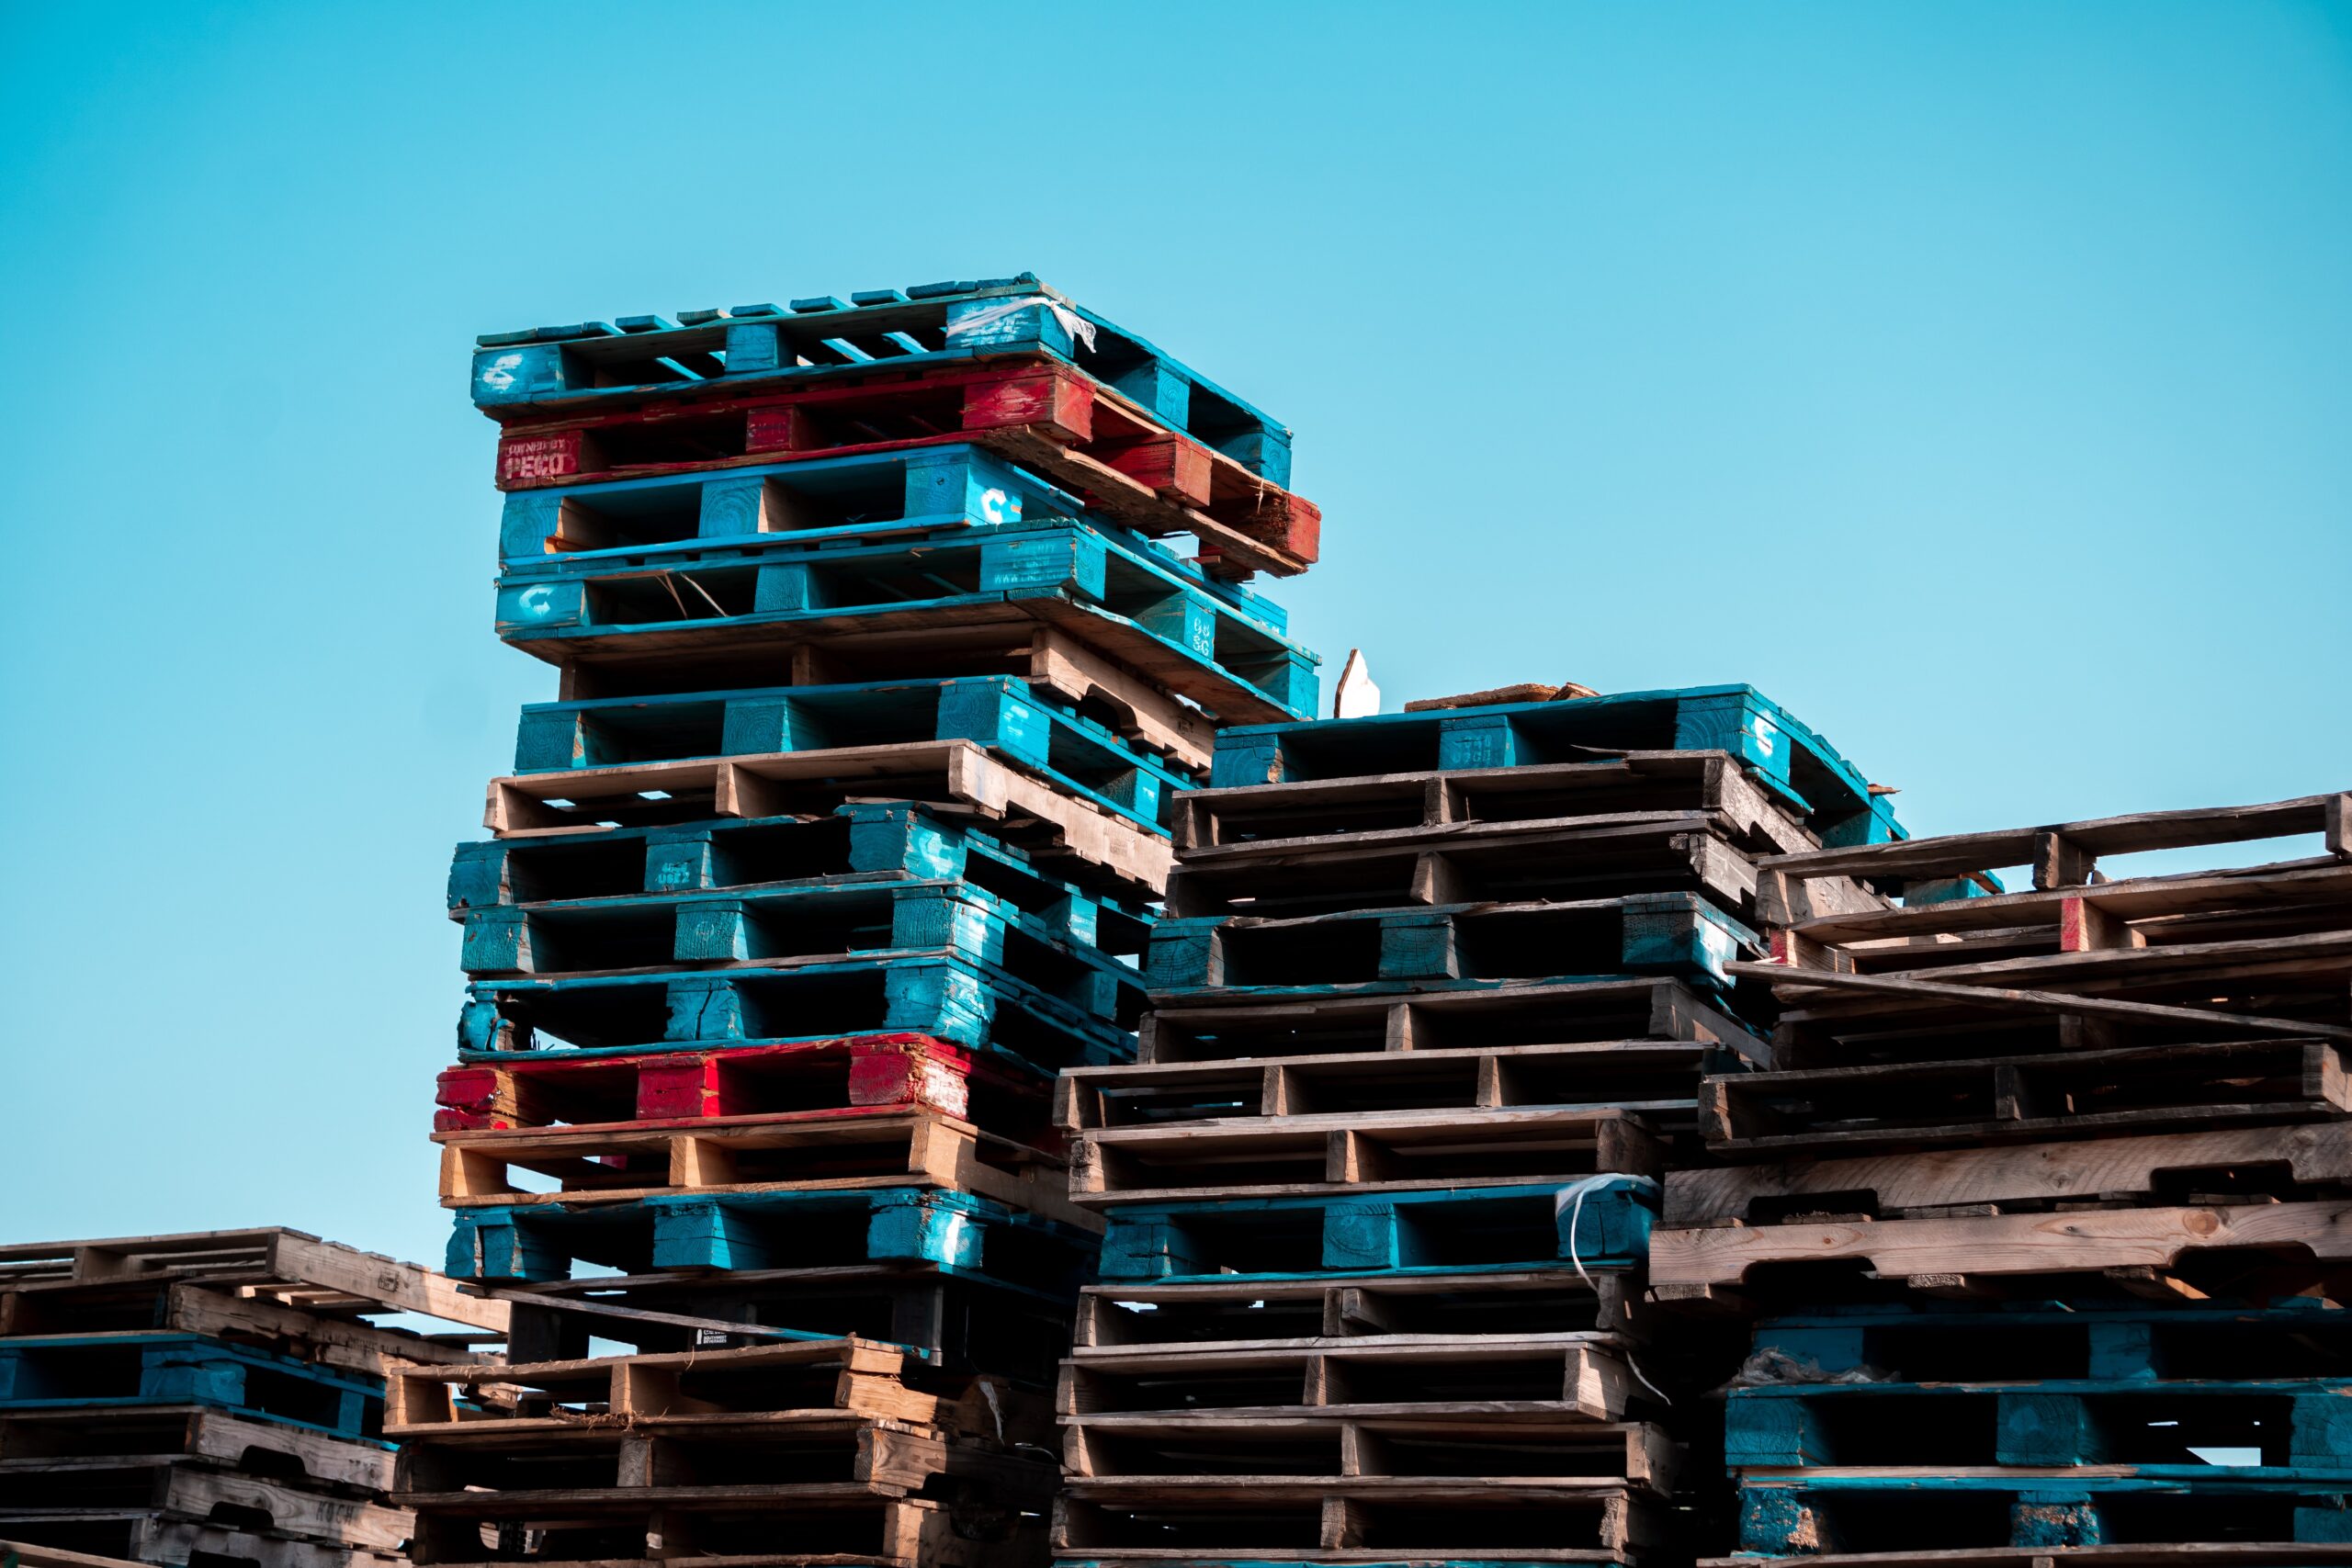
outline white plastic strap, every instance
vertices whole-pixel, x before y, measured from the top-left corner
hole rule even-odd
[[[982,330],[1033,306],[1049,310],[1065,331],[1091,352],[1095,348],[1096,329],[1072,308],[1049,297],[1038,295],[1001,301],[950,322],[944,330],[948,337]]]
[[[1569,1213],[1566,1239],[1569,1258],[1580,1278],[1589,1284],[1591,1277],[1582,1263],[1577,1252],[1576,1235],[1577,1223],[1585,1199],[1589,1193],[1613,1183],[1623,1183],[1654,1191],[1658,1191],[1658,1183],[1652,1178],[1623,1173],[1600,1172],[1581,1179],[1556,1192],[1555,1200],[1555,1217],[1565,1210]]]

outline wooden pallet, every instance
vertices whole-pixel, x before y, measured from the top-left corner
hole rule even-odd
[[[494,1333],[504,1329],[507,1313],[502,1304],[469,1295],[431,1270],[279,1227],[0,1246],[0,1334],[60,1331],[56,1314],[98,1309],[109,1298],[153,1303],[154,1292],[180,1284],[198,1284],[238,1298],[239,1308],[298,1310],[313,1325],[341,1323],[347,1330],[366,1327],[353,1321],[365,1312],[413,1313]],[[372,1328],[407,1347],[408,1359],[435,1353],[409,1336]],[[349,1348],[379,1341],[332,1335],[322,1325],[311,1331]],[[88,1327],[179,1327],[152,1323],[85,1321]]]
[[[1101,1221],[1067,1197],[1069,1176],[1060,1161],[935,1111],[876,1109],[876,1114],[705,1118],[689,1125],[613,1124],[435,1134],[441,1150],[441,1197],[445,1207],[632,1202],[662,1192],[750,1193],[900,1187],[913,1181],[979,1195],[1089,1230]],[[560,1184],[549,1191],[523,1185],[520,1171]]]
[[[1023,1143],[1049,1145],[1057,1140],[1046,1114],[1049,1081],[1042,1071],[1005,1054],[978,1053],[927,1035],[902,1032],[854,1035],[781,1045],[689,1049],[571,1059],[532,1058],[443,1069],[436,1087],[435,1132],[628,1123],[673,1124],[709,1118],[865,1113],[924,1108],[975,1123]]]
[[[1318,656],[1290,638],[1281,607],[1146,544],[1074,516],[1040,515],[1016,525],[959,516],[913,534],[817,541],[785,533],[676,540],[631,548],[507,558],[497,586],[493,624],[502,639],[566,671],[566,695],[614,694],[660,680],[671,690],[742,685],[746,671],[790,671],[795,684],[917,674],[1011,672],[1098,712],[1130,739],[1191,762],[1208,741],[1207,722],[1272,722],[1311,716],[1317,706]]]
[[[469,984],[458,1030],[462,1060],[496,1062],[514,1053],[635,1055],[662,1049],[824,1041],[861,1033],[918,1033],[942,1038],[970,1050],[1006,1054],[1048,1070],[1065,1064],[1125,1060],[1132,1049],[1125,1021],[1076,1004],[999,968],[943,950],[859,954],[836,961],[778,962],[662,970],[475,980]],[[1100,1002],[1088,976],[1074,988],[1080,1002]]]
[[[264,1529],[230,1524],[162,1517],[149,1511],[90,1509],[0,1516],[0,1548],[17,1554],[24,1568],[114,1568],[126,1563],[171,1565],[232,1563],[257,1568],[405,1568],[407,1557],[400,1549],[327,1544]]]
[[[1457,904],[1397,910],[1351,911],[1295,919],[1236,917],[1163,920],[1154,928],[1144,976],[1156,1003],[1207,994],[1227,1000],[1270,993],[1347,994],[1352,989],[1457,981],[1493,984],[1663,972],[1702,983],[1724,980],[1724,965],[1762,946],[1756,933],[1712,904],[1686,892],[1611,898]]]
[[[128,1409],[105,1406],[0,1413],[0,1468],[18,1476],[74,1469],[100,1470],[128,1462],[182,1458],[209,1466],[360,1496],[388,1492],[392,1481],[393,1453],[374,1440],[340,1438],[277,1421],[259,1420],[199,1404]]]
[[[1073,1478],[1055,1507],[1052,1544],[1058,1562],[1096,1563],[1213,1560],[1258,1563],[1466,1560],[1484,1562],[1626,1562],[1665,1539],[1665,1526],[1649,1503],[1621,1486],[1534,1478],[1498,1478],[1486,1484],[1363,1476],[1355,1480],[1250,1478],[1182,1487]]]
[[[661,894],[534,906],[499,906],[466,914],[461,964],[469,976],[616,975],[692,964],[710,971],[727,966],[836,963],[866,955],[946,952],[1012,976],[1090,1013],[1131,1026],[1142,1010],[1143,991],[1136,970],[1083,942],[1064,939],[1015,908],[962,880],[897,880],[876,884],[861,878],[829,886],[684,897]]]
[[[1145,1490],[1224,1490],[1243,1478],[1287,1486],[1303,1478],[1457,1481],[1467,1502],[1506,1478],[1621,1481],[1631,1490],[1664,1497],[1674,1490],[1679,1451],[1660,1428],[1645,1423],[1600,1424],[1554,1416],[1512,1415],[1488,1409],[1432,1407],[1410,1416],[1350,1416],[1317,1412],[1294,1416],[1237,1415],[1211,1408],[1168,1414],[1110,1414],[1064,1417],[1063,1466],[1074,1480],[1120,1484],[1094,1490],[1097,1497]]]
[[[1769,1224],[1781,1216],[1860,1213],[1881,1219],[1952,1213],[2077,1212],[2091,1205],[2124,1206],[2181,1196],[2201,1201],[2335,1193],[2352,1184],[2352,1120],[2281,1126],[2263,1125],[2110,1136],[2058,1142],[1884,1152],[1668,1173],[1663,1224],[1673,1225]]]
[[[2352,1562],[2352,1543],[2250,1541],[2240,1541],[2095,1546],[2032,1546],[1866,1552],[1806,1553],[1802,1560],[1810,1568],[2272,1568],[2276,1565],[2306,1564],[2334,1568]],[[1758,1555],[1702,1559],[1697,1568],[1756,1568],[1766,1560]]]
[[[1725,1157],[1911,1148],[1962,1143],[2011,1143],[2041,1137],[2204,1128],[2228,1122],[2308,1120],[2352,1111],[2346,1044],[2335,1041],[2258,1038],[1925,1061],[1902,1061],[1808,1071],[1734,1074],[1710,1077],[1700,1087],[1699,1115],[1703,1135]]]
[[[1485,1335],[1506,1340],[1535,1334],[1588,1336],[1595,1345],[1613,1344],[1612,1335],[1642,1338],[1647,1330],[1637,1277],[1603,1270],[1586,1276],[1549,1269],[1541,1271],[1325,1280],[1145,1282],[1089,1286],[1080,1296],[1071,1337],[1075,1366],[1128,1352],[1244,1350],[1311,1354],[1356,1348],[1367,1342],[1426,1345],[1448,1342],[1472,1347]]]
[[[1656,1402],[1629,1369],[1626,1345],[1611,1334],[1498,1334],[1476,1336],[1388,1336],[1359,1340],[1087,1348],[1065,1364],[1057,1394],[1057,1414],[1066,1420],[1118,1415],[1168,1416],[1216,1409],[1226,1418],[1418,1418],[1470,1409],[1490,1416],[1614,1423]]]
[[[1069,1068],[1058,1077],[1056,1116],[1061,1126],[1078,1132],[1103,1129],[1173,1129],[1204,1123],[1302,1116],[1355,1117],[1413,1111],[1450,1111],[1469,1123],[1478,1113],[1518,1109],[1589,1109],[1611,1106],[1637,1111],[1664,1128],[1680,1128],[1694,1115],[1701,1072],[1734,1058],[1723,1048],[1696,1042],[1630,1040],[1577,1043],[1418,1048],[1408,1051],[1339,1052],[1268,1061],[1254,1059]]]
[[[412,1520],[405,1509],[374,1501],[312,1491],[236,1472],[198,1465],[160,1463],[115,1465],[111,1470],[82,1470],[45,1461],[17,1471],[0,1467],[0,1535],[55,1540],[141,1519],[195,1526],[217,1523],[329,1550],[395,1554],[409,1537]]]
[[[1972,1279],[2122,1271],[2165,1274],[2197,1253],[2226,1248],[2273,1253],[2289,1268],[2352,1262],[2352,1201],[2332,1200],[2215,1206],[2137,1207],[2059,1213],[1920,1219],[1816,1221],[1749,1227],[1660,1227],[1652,1235],[1647,1268],[1660,1296],[1735,1288],[1758,1267],[1792,1263],[1840,1264],[1876,1275],[1957,1290]]]
[[[1922,1383],[1892,1382],[1737,1388],[1727,1397],[1724,1435],[1725,1461],[1737,1470],[1858,1468],[1951,1472],[2024,1467],[2198,1483],[2267,1472],[2352,1476],[2352,1433],[2342,1382],[2246,1381],[2216,1378],[2168,1382],[2098,1379]],[[2199,1457],[2202,1450],[2242,1450],[2246,1459],[2226,1462]]]
[[[1159,835],[1009,766],[972,741],[950,740],[705,759],[508,776],[492,780],[483,825],[503,839],[645,824],[662,826],[716,818],[764,818],[832,809],[852,797],[908,799],[971,813],[993,825],[989,830],[1042,854],[1053,853],[1099,868],[1140,897],[1157,897],[1163,888],[1172,855]]]
[[[1225,1197],[1251,1199],[1328,1192],[1379,1192],[1498,1182],[1550,1181],[1562,1186],[1602,1171],[1655,1176],[1665,1164],[1666,1149],[1646,1121],[1629,1108],[1313,1113],[1185,1122],[1171,1125],[1101,1129],[1080,1134],[1071,1152],[1070,1191],[1075,1201],[1094,1206],[1178,1200],[1211,1188]]]
[[[1027,855],[968,824],[945,822],[921,807],[864,801],[813,818],[709,821],[543,838],[497,839],[461,843],[453,856],[446,898],[454,919],[502,909],[540,910],[591,908],[650,895],[754,897],[949,879],[968,886],[1042,937],[1123,956],[1142,954],[1153,913],[1143,900],[1079,886],[1042,872]]]
[[[657,403],[563,422],[511,425],[500,433],[497,481],[504,491],[707,471],[973,443],[1074,493],[1090,510],[1147,536],[1189,535],[1227,571],[1295,575],[1314,563],[1319,547],[1319,510],[1221,453],[1169,430],[1080,374],[1041,355],[982,367],[887,370],[755,397]]]
[[[854,293],[847,303],[831,296],[680,313],[674,321],[656,314],[487,334],[478,339],[472,391],[477,406],[503,423],[538,419],[564,407],[740,394],[745,389],[797,387],[895,370],[1045,355],[1079,368],[1157,422],[1224,451],[1273,485],[1288,482],[1290,432],[1154,346],[1023,273],[1009,278],[953,281]]]
[[[1758,783],[1782,796],[1824,844],[1873,843],[1903,836],[1886,802],[1849,762],[1806,727],[1752,688],[1742,685],[1645,692],[1376,715],[1347,721],[1236,727],[1220,731],[1210,784],[1216,788],[1431,771],[1483,770],[1589,761],[1597,755],[1657,750],[1722,751],[1736,759]]]
[[[902,1495],[897,1489],[856,1483],[548,1489],[526,1493],[408,1494],[419,1523],[406,1556],[417,1568],[459,1562],[519,1562],[545,1568],[643,1568],[686,1562],[703,1568],[1013,1568],[1035,1560],[1036,1524],[984,1493],[952,1504]]]
[[[1040,700],[1034,686],[1001,675],[826,685],[644,694],[525,705],[518,723],[514,772],[559,775],[626,764],[808,752],[820,755],[833,749],[960,741],[975,744],[1113,816],[1155,835],[1163,833],[1164,797],[1191,783],[1191,776],[1128,746],[1111,729],[1069,708]]]
[[[1663,977],[1617,976],[1598,980],[1390,995],[1312,996],[1277,1000],[1256,998],[1238,1001],[1211,994],[1163,1000],[1140,1021],[1136,1061],[1153,1066],[1231,1062],[1244,1058],[1302,1060],[1319,1055],[1423,1053],[1432,1050],[1652,1040],[1718,1045],[1753,1062],[1770,1062],[1770,1049],[1760,1034],[1682,980]]]
[[[199,1404],[347,1438],[370,1436],[380,1416],[380,1394],[374,1379],[191,1334],[117,1331],[107,1333],[28,1336],[0,1340],[0,1413],[60,1408],[168,1406]]]

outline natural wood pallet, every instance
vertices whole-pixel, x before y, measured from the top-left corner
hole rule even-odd
[[[2320,834],[2331,857],[2352,853],[2352,795],[2332,793],[2250,806],[2153,812],[2034,827],[1950,835],[1895,842],[1820,849],[1775,858],[1762,868],[1803,883],[1823,877],[1862,878],[1900,897],[1947,893],[1962,880],[1983,885],[1982,873],[2003,866],[2028,865],[2036,890],[2089,886],[2098,881],[2100,857],[2255,841],[2300,834]],[[1799,896],[1775,914],[1776,923],[1792,923],[1809,915]]]
[[[1168,1128],[1204,1122],[1304,1115],[1348,1116],[1417,1111],[1451,1111],[1463,1116],[1505,1109],[1616,1107],[1637,1111],[1663,1128],[1685,1126],[1695,1112],[1694,1091],[1705,1068],[1732,1059],[1729,1053],[1704,1043],[1634,1040],[1566,1044],[1415,1049],[1410,1051],[1333,1053],[1268,1062],[1258,1059],[1069,1068],[1058,1077],[1057,1122],[1074,1133],[1104,1128]]]
[[[1370,774],[1189,791],[1177,795],[1171,829],[1189,863],[1210,867],[1355,842],[1372,848],[1414,843],[1442,853],[1445,842],[1530,827],[1547,831],[1575,820],[1595,829],[1671,822],[1714,827],[1735,848],[1752,854],[1793,853],[1817,848],[1817,840],[1779,797],[1754,781],[1726,751],[1632,750],[1608,760]]]
[[[2334,1200],[2215,1206],[2140,1207],[2052,1213],[1869,1221],[1799,1222],[1766,1226],[1662,1227],[1653,1232],[1648,1257],[1649,1279],[1661,1294],[1683,1288],[1736,1288],[1755,1267],[1781,1263],[1838,1263],[1865,1267],[1878,1277],[1960,1283],[1972,1278],[2134,1270],[2168,1271],[2195,1252],[2222,1248],[2275,1252],[2292,1266],[2352,1262],[2352,1201]]]
[[[1081,1295],[1071,1339],[1074,1366],[1127,1352],[1241,1350],[1310,1353],[1348,1349],[1366,1341],[1474,1346],[1480,1335],[1512,1339],[1533,1333],[1590,1335],[1595,1345],[1615,1344],[1611,1336],[1644,1337],[1646,1319],[1636,1278],[1604,1271],[1589,1276],[1546,1270],[1453,1277],[1409,1275],[1383,1280],[1145,1282],[1089,1286]]]
[[[2140,1203],[2167,1193],[2311,1193],[2352,1183],[2352,1120],[2323,1122],[2153,1133],[2056,1142],[1875,1153],[1668,1173],[1665,1179],[1665,1225],[1766,1224],[1783,1214],[1860,1212],[1882,1219],[1990,1206],[1985,1212]]]
[[[2332,859],[2258,866],[2238,871],[2139,878],[2088,886],[1969,897],[1810,919],[1775,931],[1772,955],[1795,970],[1822,969],[1849,974],[1916,974],[1926,979],[1956,966],[2009,959],[2106,951],[2191,946],[2332,931],[2352,922],[2352,865]]]
[[[1486,1485],[1367,1477],[1349,1481],[1261,1479],[1181,1488],[1073,1479],[1055,1506],[1052,1542],[1057,1560],[1091,1562],[1193,1561],[1209,1558],[1262,1562],[1396,1562],[1433,1558],[1496,1562],[1624,1562],[1663,1539],[1664,1526],[1648,1503],[1619,1487],[1571,1482],[1535,1483],[1507,1477]]]
[[[1212,1189],[1222,1196],[1254,1198],[1341,1190],[1377,1191],[1555,1179],[1560,1186],[1603,1170],[1653,1176],[1665,1163],[1665,1148],[1647,1122],[1626,1107],[1283,1115],[1095,1130],[1080,1135],[1071,1151],[1070,1192],[1077,1203],[1095,1205],[1184,1198]]]
[[[101,1466],[145,1458],[182,1457],[219,1468],[256,1470],[265,1479],[374,1494],[390,1488],[394,1454],[375,1442],[339,1438],[278,1422],[252,1419],[214,1408],[192,1404],[127,1409],[107,1406],[0,1412],[0,1465],[39,1473],[47,1467]]]
[[[56,1539],[77,1525],[85,1529],[136,1517],[197,1526],[218,1522],[329,1549],[397,1552],[409,1536],[412,1519],[404,1509],[370,1500],[307,1490],[264,1478],[201,1465],[160,1463],[125,1466],[116,1472],[121,1483],[104,1501],[76,1497],[74,1472],[53,1467],[44,1482],[36,1467],[28,1491],[41,1502],[20,1497],[0,1510],[0,1534],[31,1533],[38,1539]]]
[[[410,1312],[495,1333],[506,1326],[503,1306],[463,1292],[452,1281],[431,1270],[279,1227],[0,1246],[0,1328],[1,1335],[32,1332],[29,1314],[49,1312],[84,1292],[92,1300],[119,1292],[126,1297],[179,1283],[201,1284],[243,1297],[239,1305],[281,1306],[318,1318],[350,1319],[368,1312]]]
[[[1617,977],[1602,980],[1504,987],[1471,991],[1235,1000],[1211,993],[1162,1000],[1140,1021],[1136,1063],[1159,1066],[1380,1053],[1420,1053],[1438,1049],[1613,1042],[1638,1038],[1721,1045],[1753,1062],[1770,1063],[1765,1039],[1682,980],[1659,977]]]
[[[17,1554],[24,1568],[117,1568],[125,1563],[181,1565],[202,1562],[232,1562],[256,1568],[406,1568],[407,1557],[399,1550],[322,1544],[253,1528],[164,1518],[144,1511],[90,1511],[51,1517],[29,1515],[0,1517],[0,1548]],[[51,1540],[74,1541],[73,1550],[44,1543]]]
[[[605,818],[676,822],[704,818],[764,818],[792,815],[813,805],[829,809],[851,796],[888,795],[971,811],[994,825],[989,830],[1057,851],[1102,869],[1143,897],[1159,896],[1172,858],[1166,840],[1012,768],[969,741],[932,741],[512,775],[491,781],[484,826],[501,838],[598,829]],[[669,798],[650,804],[642,796],[657,791]]]
[[[446,1207],[544,1202],[630,1202],[664,1191],[750,1192],[902,1186],[910,1179],[990,1198],[1089,1229],[1100,1222],[1066,1196],[1069,1178],[1063,1164],[1042,1151],[1010,1143],[964,1121],[931,1111],[876,1108],[874,1113],[704,1118],[686,1126],[631,1123],[435,1134],[442,1151],[441,1197]],[[561,1182],[557,1191],[533,1190],[514,1180],[518,1169]]]
[[[1448,1411],[1617,1422],[1653,1399],[1628,1367],[1625,1343],[1610,1334],[1388,1335],[1373,1338],[1194,1346],[1093,1346],[1067,1361],[1056,1395],[1060,1417],[1175,1413],[1214,1407],[1228,1417],[1418,1417]]]
[[[2109,1050],[2088,1049],[1713,1077],[1700,1086],[1700,1130],[1726,1157],[2018,1141],[2048,1136],[2205,1128],[2229,1122],[2303,1120],[2352,1111],[2352,1077],[2342,1042],[2285,1038],[2195,1042]]]
[[[1246,1478],[1287,1486],[1305,1477],[1458,1481],[1469,1500],[1507,1476],[1623,1483],[1629,1489],[1663,1496],[1674,1491],[1679,1450],[1659,1427],[1645,1423],[1598,1424],[1550,1416],[1510,1415],[1476,1405],[1455,1410],[1434,1408],[1410,1416],[1346,1417],[1317,1413],[1295,1416],[1236,1415],[1210,1408],[1172,1414],[1114,1414],[1064,1417],[1063,1469],[1072,1479],[1119,1483],[1122,1490],[1220,1490]]]
[[[689,1563],[700,1568],[1012,1568],[1034,1561],[1035,1528],[1001,1501],[981,1497],[947,1504],[855,1483],[560,1490],[530,1494],[465,1493],[420,1495],[413,1499],[418,1523],[407,1557],[417,1568],[454,1562],[521,1562],[539,1568],[654,1568],[655,1564]]]

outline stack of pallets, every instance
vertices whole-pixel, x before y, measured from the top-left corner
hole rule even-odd
[[[0,1540],[35,1563],[77,1553],[158,1564],[314,1568],[396,1563],[409,1533],[409,1516],[388,1503],[394,1457],[383,1431],[385,1368],[394,1362],[472,1360],[465,1333],[440,1338],[369,1322],[368,1314],[419,1314],[478,1330],[473,1339],[495,1340],[505,1322],[503,1304],[464,1296],[429,1271],[281,1229],[0,1247]]]
[[[2158,814],[1789,856],[1763,866],[1780,998],[1771,1070],[1711,1077],[1702,1111],[1714,1168],[1672,1173],[1651,1267],[1661,1297],[1758,1314],[1751,1359],[1727,1394],[1726,1447],[1741,1492],[1740,1550],[1775,1557],[1983,1549],[1991,1562],[2055,1549],[2195,1548],[2200,1561],[2346,1561],[2352,1551],[2352,1336],[2342,1307],[2352,1250],[2352,796],[2325,795],[2246,807]],[[2253,867],[2108,878],[2100,859],[2311,834],[2319,855]],[[1860,879],[1900,903],[1876,911],[1827,912],[1811,898],[1817,878]],[[1987,868],[2030,866],[2030,889],[2004,893]]]
[[[1061,1122],[1074,1134],[1072,1196],[1108,1219],[1101,1282],[1088,1289],[1058,1393],[1068,1478],[1054,1543],[1062,1562],[1624,1561],[1690,1536],[1673,1499],[1691,1377],[1686,1348],[1649,1340],[1639,1282],[1660,1176],[1693,1133],[1702,1074],[1767,1052],[1757,1020],[1743,1018],[1725,966],[1762,949],[1752,925],[1757,858],[1895,834],[1886,807],[1845,761],[1753,690],[1731,687],[1532,701],[1462,699],[1394,716],[1222,731],[1210,789],[1178,797],[1178,861],[1147,965],[1152,1000],[1136,1065],[1072,1066],[1062,1076]]]
[[[490,784],[487,841],[460,847],[449,886],[471,987],[436,1112],[452,1272],[513,1301],[512,1382],[601,1377],[566,1370],[603,1337],[651,1356],[852,1339],[826,1355],[905,1356],[923,1399],[987,1390],[988,1441],[1004,1445],[1045,1400],[1102,1224],[1069,1196],[1064,1142],[1050,1115],[1057,1069],[1130,1060],[1144,998],[1138,966],[1167,878],[1173,796],[1206,776],[1215,726],[1311,714],[1317,665],[1244,578],[1303,570],[1317,556],[1317,511],[1288,491],[1288,433],[1159,350],[1023,276],[485,337],[474,396],[501,424],[499,635],[561,671],[558,699],[523,710],[513,773]],[[821,1485],[714,1500],[577,1499],[621,1474],[736,1475],[712,1440],[676,1433],[549,1471],[602,1481],[549,1484],[590,1517],[597,1557],[853,1555],[905,1564],[1010,1551],[1039,1533],[1049,1489],[972,1431],[914,1433],[724,1394],[718,1408],[808,1430],[860,1467],[855,1508]],[[424,1530],[438,1557],[561,1557],[584,1535],[480,1504]],[[431,1434],[410,1490],[428,1513],[477,1475],[537,1470],[469,1430],[454,1449]],[[468,1416],[580,1404],[545,1390],[459,1401]],[[616,1395],[594,1418],[635,1428],[645,1411]],[[497,1428],[529,1448],[541,1429],[518,1414]]]

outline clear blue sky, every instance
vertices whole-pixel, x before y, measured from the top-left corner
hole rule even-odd
[[[1519,680],[1575,679],[1607,690],[1747,680],[1825,731],[1929,831],[2303,793],[2352,783],[2344,688],[2352,469],[2352,6],[2033,4],[1020,6],[7,6],[0,15],[0,273],[13,351],[1,389],[0,801],[7,829],[0,1030],[9,1156],[0,1237],[285,1222],[428,1259],[444,1237],[426,1127],[460,989],[442,878],[512,746],[516,705],[553,695],[552,671],[492,638],[492,429],[466,401],[467,351],[477,331],[1033,270],[1293,424],[1298,488],[1326,508],[1326,565],[1279,592],[1329,664],[1361,643],[1391,701]]]

